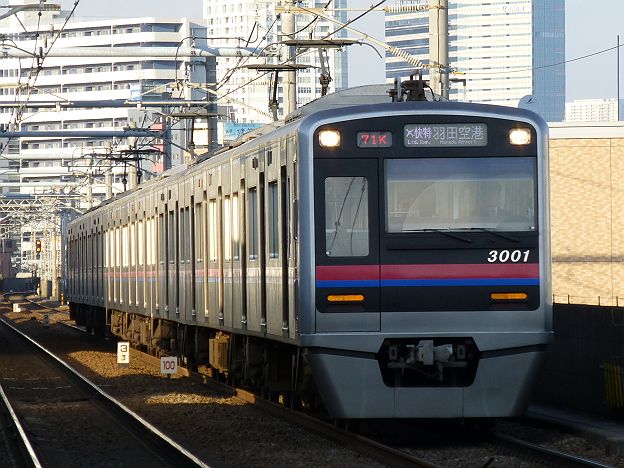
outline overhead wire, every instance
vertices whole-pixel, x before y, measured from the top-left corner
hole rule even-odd
[[[39,60],[36,67],[31,66],[27,80],[26,87],[28,91],[25,102],[18,98],[22,95],[19,92],[21,81],[21,60],[18,70],[17,85],[14,102],[16,106],[11,113],[9,120],[16,126],[20,124],[24,112],[31,98],[35,83],[43,66],[45,59],[56,42],[61,35],[81,0],[75,0],[73,7],[67,16],[61,28],[53,39],[48,48],[41,57],[37,57],[37,44],[40,33],[40,27],[42,12],[40,8],[38,15],[37,27],[35,34],[35,45],[32,59],[34,64],[35,60]],[[14,162],[22,160],[19,158],[13,158],[4,156],[4,151],[8,148],[12,138],[8,138],[6,144],[0,147],[0,158]],[[14,41],[11,41],[17,49],[24,51],[17,46]],[[28,36],[29,32],[24,32]],[[0,133],[1,138],[2,132]]]
[[[496,72],[470,72],[471,75],[491,75],[513,73],[518,73],[528,71],[533,71],[548,68],[554,67],[577,61],[582,60],[621,48],[624,44],[624,43],[594,52],[578,57],[554,63],[535,67],[525,68],[517,70],[511,70]]]
[[[346,23],[339,28],[323,37],[320,39],[324,40],[329,38],[337,32],[370,13],[376,8],[386,2],[388,0],[382,0],[376,4],[370,7],[364,12]],[[263,72],[258,76],[244,83],[222,95],[222,97],[226,97],[243,88],[265,77],[272,72],[269,71]],[[284,65],[295,60],[300,57],[310,52],[308,49],[295,55],[291,58],[278,63],[280,65]],[[326,4],[324,8],[327,8],[334,0],[329,0]],[[303,7],[299,7],[312,14],[316,14],[311,10],[307,10]]]

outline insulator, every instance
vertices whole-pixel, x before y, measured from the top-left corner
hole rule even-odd
[[[386,13],[405,13],[422,11],[426,11],[429,9],[429,5],[416,4],[412,5],[402,5],[394,5],[383,8]]]

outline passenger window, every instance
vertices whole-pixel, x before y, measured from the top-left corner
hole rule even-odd
[[[258,257],[258,225],[257,202],[257,192],[256,188],[249,189],[248,205],[249,213],[248,223],[249,227],[249,239],[248,254],[250,260],[256,260]]]
[[[225,261],[231,261],[232,257],[231,248],[232,243],[231,226],[231,217],[230,200],[230,196],[225,196],[223,204],[223,219],[224,241],[224,257]]]
[[[216,262],[218,253],[217,251],[218,245],[218,234],[217,227],[218,229],[217,216],[217,207],[216,200],[209,200],[208,211],[209,239],[208,250],[208,257],[211,262]]]
[[[232,197],[232,227],[233,249],[233,257],[235,261],[239,260],[240,253],[239,228],[239,206],[238,193],[234,193]]]
[[[330,257],[342,257],[365,256],[369,255],[369,227],[368,204],[368,180],[364,177],[330,177],[325,179],[325,223],[326,241],[325,245],[326,255]]]
[[[278,186],[277,182],[270,182],[268,187],[269,191],[269,211],[268,215],[269,239],[269,258],[279,258],[279,244],[278,237],[279,233],[278,228],[278,213],[279,208],[278,201]]]

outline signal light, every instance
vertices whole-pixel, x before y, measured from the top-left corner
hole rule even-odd
[[[36,253],[40,253],[42,249],[41,248],[41,240],[36,240],[35,247],[35,251]]]

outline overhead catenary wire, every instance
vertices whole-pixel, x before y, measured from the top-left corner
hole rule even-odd
[[[386,2],[388,0],[382,0],[376,4],[370,7],[357,17],[344,24],[337,20],[332,19],[323,15],[322,17],[339,24],[342,28],[333,31],[321,38],[323,40],[328,39],[341,29],[348,28],[348,25],[370,13],[376,8]],[[248,81],[229,91],[221,97],[226,97],[266,76],[273,72],[267,71]],[[290,59],[277,63],[280,65],[285,65],[310,52],[311,51],[307,50],[297,54]],[[307,12],[319,16],[313,11],[302,7],[298,7]],[[324,8],[327,8],[333,0],[327,2]]]
[[[496,72],[497,71],[487,72],[476,72],[470,71],[470,75],[493,75],[500,74],[517,73],[542,69],[554,67],[593,57],[608,52],[618,49],[620,47],[624,46],[624,43],[603,49],[578,57],[550,64],[540,66],[536,67],[525,68],[517,70],[511,70]]]

